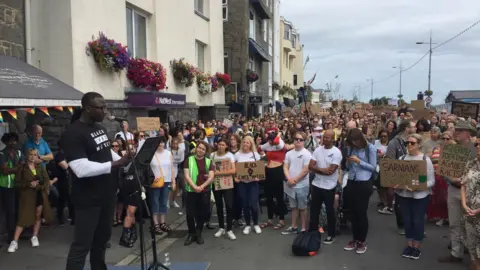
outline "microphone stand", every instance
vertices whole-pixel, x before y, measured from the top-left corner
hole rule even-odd
[[[153,217],[146,201],[145,189],[142,184],[140,180],[139,175],[133,155],[128,143],[128,139],[126,131],[125,132],[123,121],[120,124],[127,146],[127,152],[132,161],[132,165],[134,169],[134,174],[132,177],[136,179],[137,185],[138,190],[133,194],[137,193],[144,205],[138,205],[137,208],[140,217],[139,228],[140,248],[141,266],[141,270],[158,270],[160,267],[166,270],[170,270],[170,269],[158,261],[156,241],[156,237],[154,229],[154,222]],[[146,266],[146,258],[145,245],[143,225],[143,209],[144,207],[147,215],[150,220],[150,226],[151,244],[153,256],[153,261],[147,269]],[[148,166],[150,164],[145,164]]]

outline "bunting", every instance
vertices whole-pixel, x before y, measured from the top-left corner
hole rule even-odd
[[[0,123],[3,123],[3,117],[1,111],[0,114]]]
[[[59,111],[63,111],[63,107],[59,106],[57,106],[53,107],[53,108]]]
[[[73,114],[73,108],[71,107],[67,107],[68,111]]]
[[[48,116],[51,117],[50,115],[47,107],[40,107],[39,109]]]
[[[35,115],[35,108],[28,108],[27,107],[26,112],[32,115]]]
[[[15,119],[17,119],[17,114],[16,110],[12,109],[6,111]]]

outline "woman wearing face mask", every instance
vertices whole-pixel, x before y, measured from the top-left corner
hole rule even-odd
[[[421,254],[420,246],[424,236],[425,217],[429,199],[430,189],[434,186],[435,182],[434,170],[433,165],[429,157],[424,154],[420,151],[422,144],[422,136],[416,134],[408,135],[407,142],[407,146],[408,154],[400,158],[400,160],[425,160],[427,167],[427,191],[413,191],[407,187],[395,190],[400,200],[400,208],[404,222],[405,234],[407,241],[407,245],[402,254],[403,257],[413,259],[419,259]]]
[[[219,225],[219,230],[213,235],[217,238],[226,235],[231,240],[236,240],[236,237],[232,230],[233,218],[233,199],[234,201],[233,177],[236,171],[235,164],[235,158],[233,154],[227,151],[227,142],[221,139],[217,144],[218,150],[211,154],[211,159],[217,168],[222,166],[222,162],[226,162],[230,164],[230,169],[225,171],[215,171],[215,177],[220,179],[217,181],[225,181],[222,179],[226,178],[232,185],[230,189],[219,190],[217,186],[213,185],[213,190],[216,206]],[[225,229],[224,210],[224,202],[225,202],[227,225]]]
[[[189,233],[184,243],[187,246],[195,242],[200,245],[204,243],[202,233],[205,221],[207,220],[210,212],[210,202],[211,184],[214,178],[214,165],[207,156],[209,145],[203,141],[199,141],[194,155],[191,155],[184,163],[184,171],[186,183],[187,198],[186,202],[187,222]]]

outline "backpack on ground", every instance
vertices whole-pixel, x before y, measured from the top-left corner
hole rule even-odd
[[[317,230],[312,232],[302,232],[297,235],[294,240],[292,246],[292,251],[295,256],[315,256],[318,252],[320,248],[321,242],[321,235]]]

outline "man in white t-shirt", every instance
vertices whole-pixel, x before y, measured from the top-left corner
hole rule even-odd
[[[129,145],[133,145],[134,141],[134,135],[128,131],[129,127],[129,125],[127,121],[123,121],[121,126],[123,130],[115,134],[115,138],[117,138],[119,136]],[[127,138],[125,138],[124,131],[125,133]]]
[[[322,205],[324,202],[326,208],[328,227],[328,236],[324,241],[325,244],[331,244],[335,241],[336,225],[336,217],[334,207],[335,195],[335,191],[338,181],[338,168],[342,160],[342,155],[340,150],[333,145],[334,141],[334,134],[333,130],[327,130],[323,136],[323,145],[318,147],[314,152],[310,162],[309,169],[315,172],[315,177],[312,182],[311,193],[311,201],[310,218],[309,231],[318,231],[319,217]]]
[[[299,232],[297,224],[298,215],[300,216],[301,224],[301,231],[306,231],[307,210],[309,186],[309,179],[308,175],[309,171],[308,167],[311,159],[311,154],[304,146],[304,142],[306,138],[306,134],[302,132],[296,132],[294,139],[294,143],[295,149],[291,151],[287,152],[285,159],[283,168],[287,181],[284,185],[284,192],[288,195],[290,206],[292,209],[292,219],[291,226],[281,233],[285,235]]]

